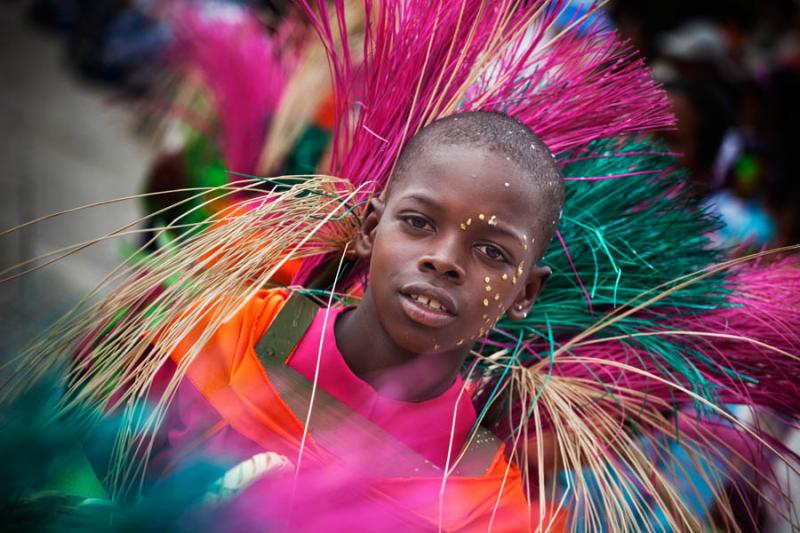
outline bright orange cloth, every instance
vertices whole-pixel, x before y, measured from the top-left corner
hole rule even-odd
[[[278,290],[262,290],[242,310],[219,328],[187,370],[187,377],[231,428],[265,449],[293,458],[297,457],[304,426],[281,398],[270,381],[253,348],[287,300],[287,292]],[[500,449],[490,468],[484,475],[475,477],[453,476],[448,478],[443,507],[442,523],[445,531],[486,531],[491,520],[493,531],[521,531],[537,528],[539,504],[533,501],[530,507],[523,494],[520,471],[505,460]],[[369,481],[365,492],[370,500],[379,501],[381,507],[408,522],[416,530],[436,530],[439,521],[441,477],[409,477]],[[326,465],[334,463],[335,459],[309,439],[306,443],[303,459],[305,465]],[[180,363],[186,351],[195,341],[207,323],[200,323],[171,356],[176,363]],[[565,530],[564,517],[559,516],[550,531]]]

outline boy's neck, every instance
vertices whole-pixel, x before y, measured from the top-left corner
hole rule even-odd
[[[367,293],[357,308],[342,314],[336,322],[334,328],[336,343],[347,365],[356,376],[368,383],[383,396],[402,401],[423,401],[434,398],[445,392],[454,382],[468,354],[468,350],[422,354],[408,351],[397,345],[385,331],[374,309],[372,300]]]

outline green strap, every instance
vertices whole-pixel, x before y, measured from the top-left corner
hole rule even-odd
[[[352,443],[357,442],[364,450],[382,451],[389,460],[377,460],[369,464],[372,473],[388,477],[427,476],[441,476],[441,469],[367,419],[351,409],[318,386],[315,393],[314,411],[308,427],[309,433],[317,444],[339,458],[353,455]],[[298,419],[303,420],[307,417],[313,384],[284,363],[309,327],[319,309],[318,305],[303,295],[295,294],[290,297],[269,328],[256,345],[256,351],[273,385]],[[479,427],[472,442],[454,472],[457,476],[479,476],[484,474],[492,464],[500,445],[499,439],[483,427]],[[347,435],[348,439],[342,439],[340,435]]]
[[[256,351],[263,364],[266,359],[275,359],[283,363],[300,341],[310,325],[320,307],[307,297],[299,294],[294,293],[284,305],[256,346]]]

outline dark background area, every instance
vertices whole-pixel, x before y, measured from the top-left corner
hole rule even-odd
[[[678,122],[677,130],[664,135],[674,150],[684,153],[681,163],[690,170],[698,190],[707,197],[707,205],[724,220],[726,226],[716,237],[725,244],[754,248],[800,242],[800,222],[798,218],[800,162],[797,154],[795,129],[800,119],[800,3],[795,0],[735,1],[708,0],[704,1],[644,2],[633,0],[617,0],[610,5],[609,13],[617,26],[643,54],[659,79],[668,90]]]

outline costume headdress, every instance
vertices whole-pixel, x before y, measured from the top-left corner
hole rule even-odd
[[[215,214],[206,233],[187,236],[141,263],[119,271],[111,281],[126,281],[97,303],[87,304],[61,320],[21,358],[15,380],[2,390],[6,399],[54,364],[68,364],[69,394],[62,407],[65,415],[86,404],[126,410],[134,430],[120,436],[111,485],[123,492],[141,473],[149,441],[140,434],[158,426],[162,410],[142,413],[136,402],[147,395],[153,375],[195,322],[207,318],[208,324],[185,359],[176,380],[215,329],[290,260],[305,259],[294,290],[315,292],[301,285],[341,258],[354,234],[366,199],[381,192],[406,141],[432,120],[461,111],[498,110],[520,119],[543,139],[563,167],[568,195],[559,230],[543,260],[554,272],[530,317],[520,322],[500,322],[474,349],[469,374],[485,413],[502,398],[505,416],[500,428],[523,467],[530,452],[542,462],[543,449],[525,450],[529,438],[547,428],[555,433],[567,474],[563,501],[577,511],[572,516],[575,527],[651,528],[649,517],[660,509],[665,524],[676,529],[697,529],[705,514],[680,496],[671,482],[685,466],[652,468],[670,455],[676,441],[703,469],[704,485],[719,499],[722,521],[734,525],[721,486],[742,463],[754,468],[755,490],[772,480],[760,471],[752,448],[778,453],[797,472],[796,459],[756,427],[744,426],[723,407],[730,403],[797,416],[797,386],[787,378],[800,369],[800,274],[795,260],[733,259],[709,247],[704,235],[716,224],[701,212],[667,148],[642,134],[672,125],[667,100],[641,61],[592,8],[586,16],[565,17],[571,2],[503,0],[364,2],[366,21],[362,62],[347,43],[344,2],[301,1],[328,50],[336,99],[337,120],[328,175],[297,178],[294,187],[280,187]],[[535,492],[548,493],[543,474],[526,471],[526,482]],[[347,275],[336,284],[337,292],[354,288],[359,278]],[[242,180],[237,187],[256,188],[265,179]],[[169,401],[174,381],[161,402]]]

